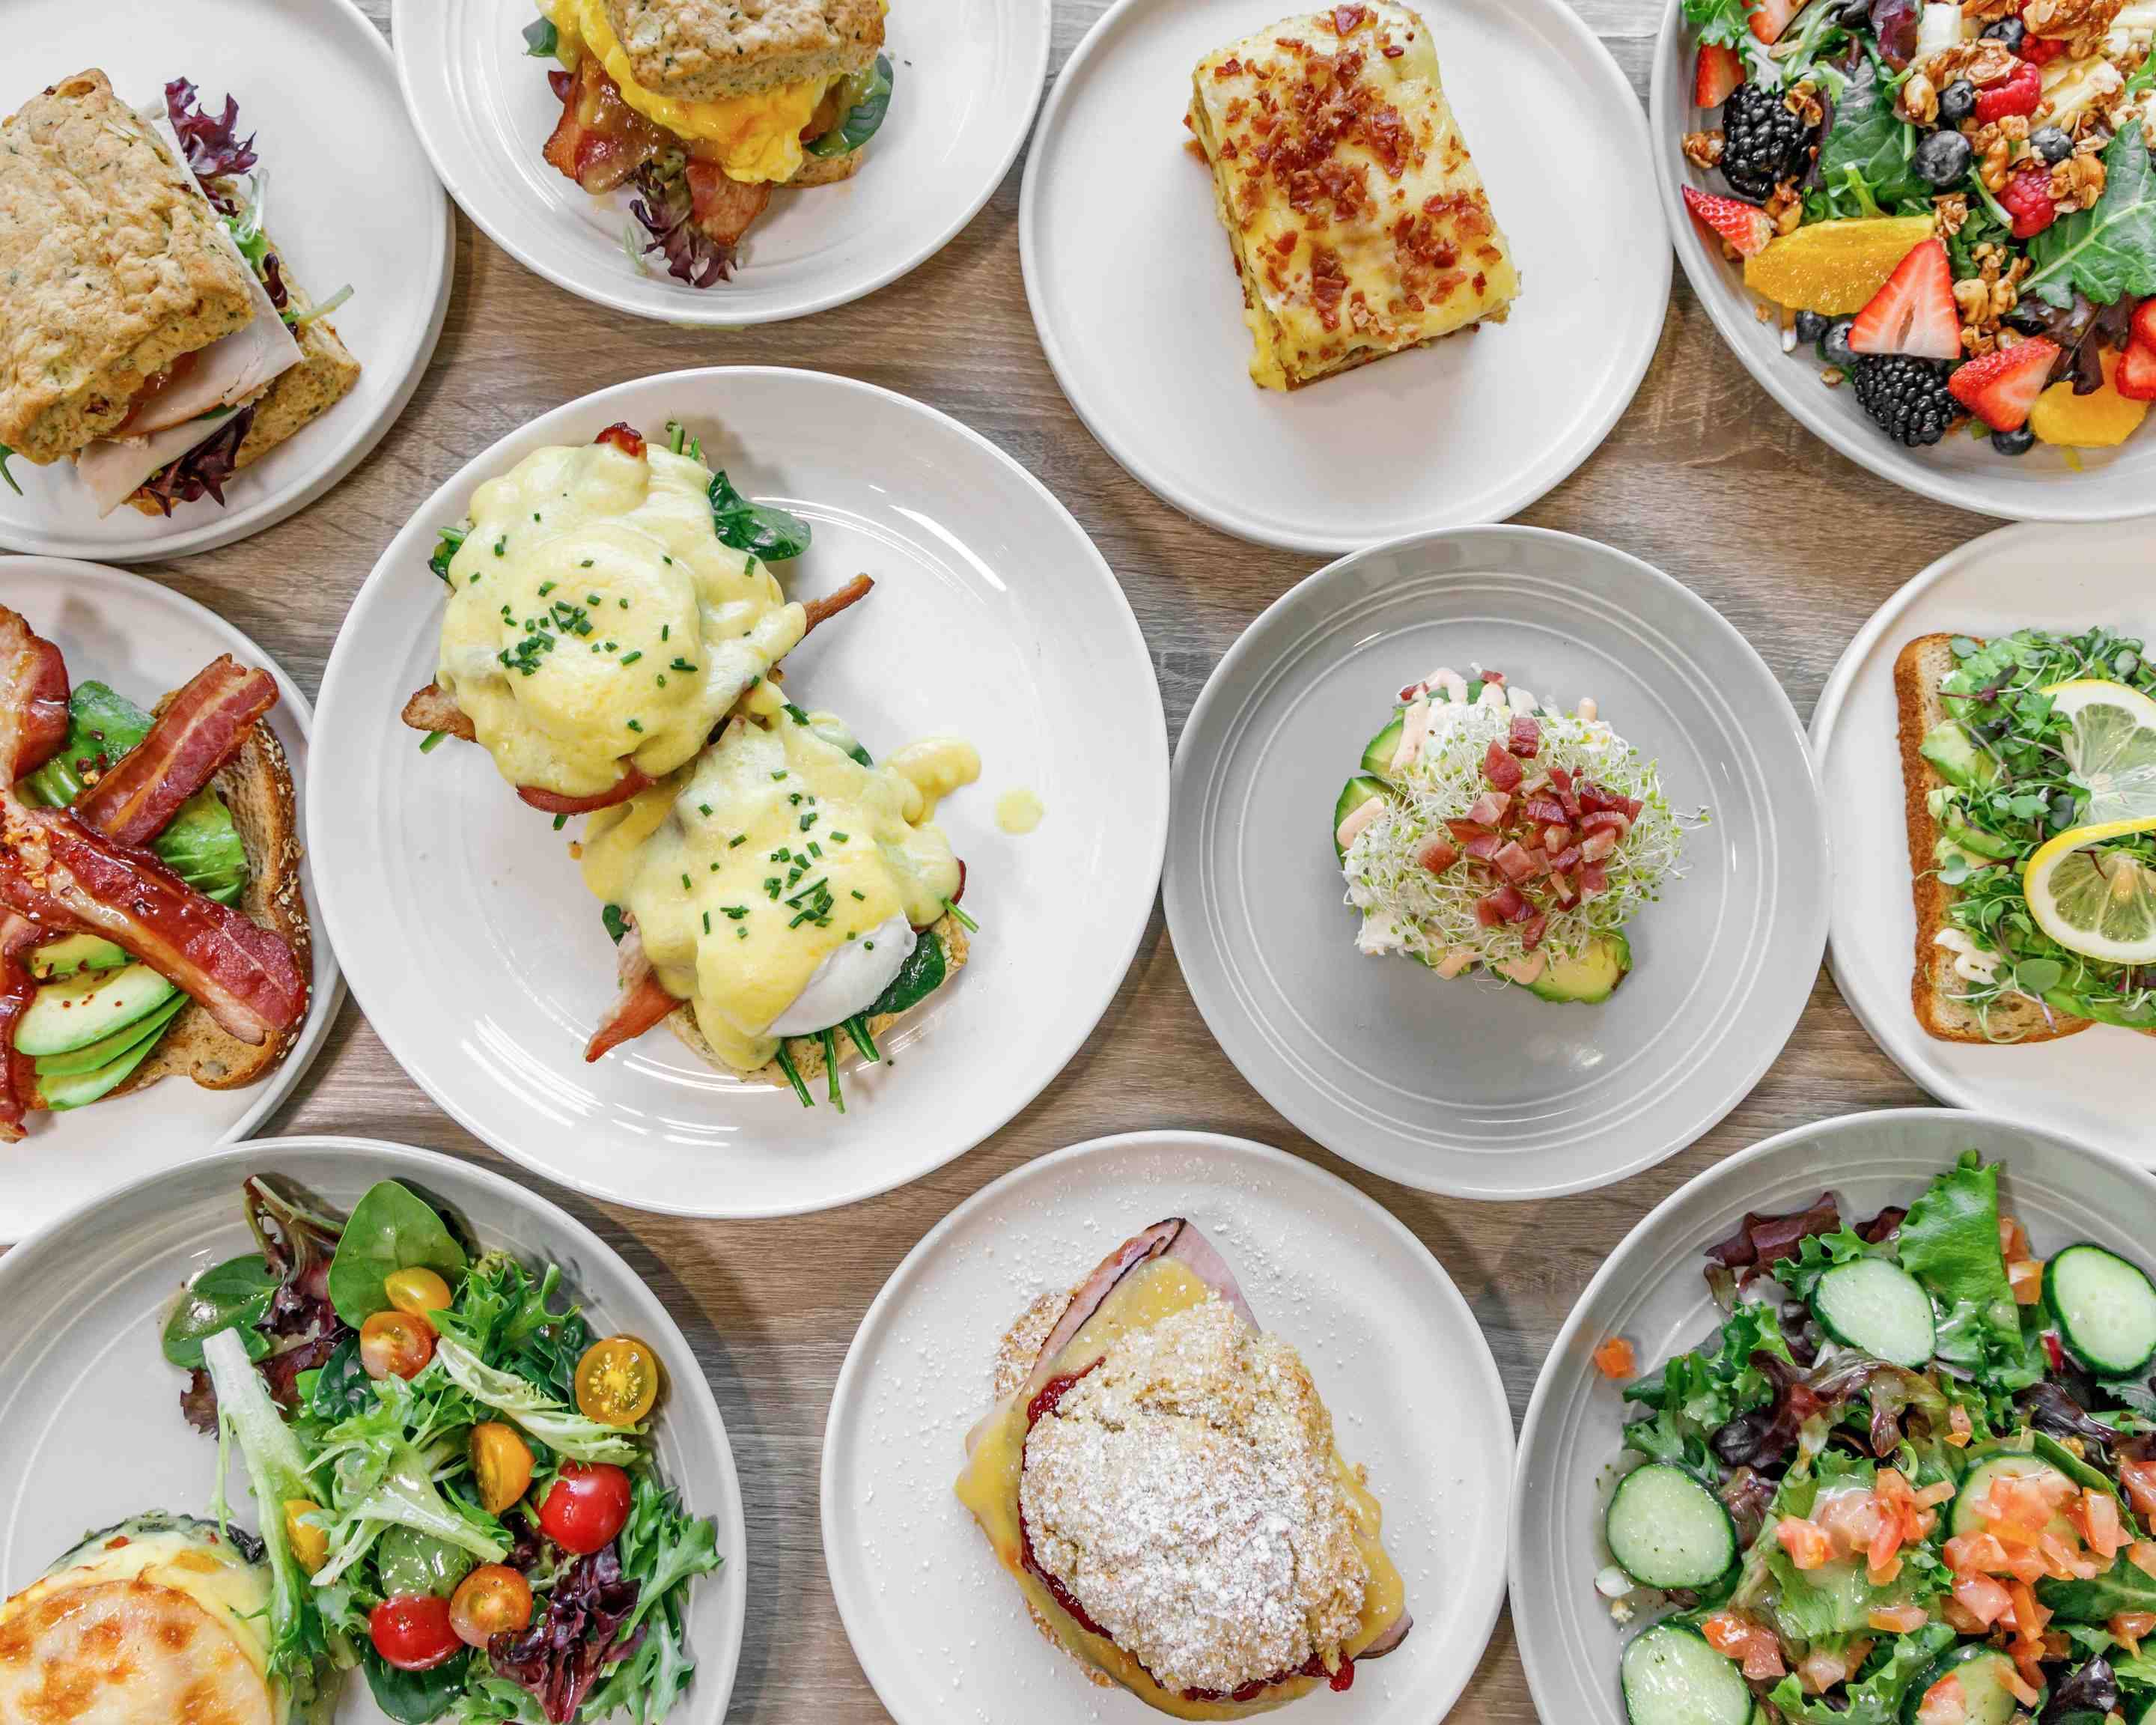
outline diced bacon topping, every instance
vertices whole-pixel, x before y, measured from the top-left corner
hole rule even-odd
[[[1568,874],[1562,870],[1553,869],[1549,877],[1553,891],[1557,897],[1561,908],[1568,909],[1579,901],[1578,890]]]
[[[1609,830],[1621,839],[1630,829],[1630,819],[1620,812],[1614,809],[1603,809],[1584,814],[1579,824],[1581,832],[1584,834]]]
[[[1592,833],[1584,839],[1580,847],[1583,857],[1591,863],[1603,862],[1613,855],[1617,846],[1617,834],[1605,830]]]
[[[1542,841],[1544,850],[1553,855],[1561,853],[1570,846],[1572,840],[1572,829],[1560,823],[1544,826],[1542,831]]]
[[[1601,863],[1589,860],[1581,863],[1578,876],[1578,886],[1583,897],[1591,898],[1601,896],[1608,891],[1608,879],[1605,866]]]
[[[1582,851],[1579,846],[1569,845],[1550,855],[1550,866],[1553,870],[1568,873],[1577,869],[1582,859]]]
[[[1506,842],[1499,834],[1481,830],[1467,839],[1461,846],[1464,855],[1480,861],[1492,861]]]
[[[1522,920],[1532,912],[1525,899],[1514,886],[1506,884],[1477,901],[1476,911],[1477,921],[1484,927],[1495,927],[1507,922]]]
[[[1521,937],[1524,948],[1532,952],[1539,944],[1546,930],[1548,917],[1546,913],[1537,911],[1532,915],[1521,927]]]
[[[1545,825],[1563,824],[1568,820],[1562,803],[1554,795],[1529,795],[1524,805],[1524,812],[1527,817]]]
[[[1468,822],[1486,828],[1494,828],[1504,819],[1511,806],[1511,797],[1502,788],[1481,793],[1469,809],[1465,817]]]
[[[1517,714],[1512,719],[1507,747],[1509,752],[1517,757],[1529,758],[1538,753],[1541,732],[1539,723],[1531,716]]]
[[[1424,841],[1416,854],[1416,861],[1431,874],[1441,874],[1458,860],[1460,852],[1452,845],[1443,839],[1433,837]]]
[[[1491,860],[1511,881],[1517,883],[1530,879],[1536,870],[1528,852],[1516,841],[1507,841]]]
[[[1503,673],[1492,670],[1484,670],[1480,674],[1480,680],[1484,684],[1502,686],[1506,682],[1506,678]]]
[[[1502,746],[1493,739],[1487,748],[1484,765],[1485,777],[1499,791],[1508,793],[1518,788],[1525,775],[1516,758]]]
[[[1464,845],[1481,836],[1494,836],[1493,829],[1484,824],[1465,819],[1448,819],[1445,823],[1450,835],[1455,842]]]

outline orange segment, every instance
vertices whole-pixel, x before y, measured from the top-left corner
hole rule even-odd
[[[1874,297],[1910,252],[1933,234],[1933,218],[1926,216],[1850,219],[1813,223],[1774,240],[1745,264],[1745,281],[1751,291],[1785,307],[1832,316],[1854,315]]]
[[[2038,399],[2027,424],[2041,442],[2082,448],[2112,447],[2122,444],[2142,424],[2149,404],[2120,396],[2113,386],[2118,357],[2108,350],[2101,357],[2105,387],[2087,396],[2075,396],[2070,380],[2052,383]]]

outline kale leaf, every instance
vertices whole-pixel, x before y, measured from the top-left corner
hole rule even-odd
[[[2098,305],[2156,294],[2156,171],[2141,126],[2128,125],[2105,151],[2106,186],[2095,208],[2063,216],[2030,241],[2029,250],[2035,268],[2020,286],[2023,295],[2034,295],[2055,305],[2068,305],[2076,288]]]

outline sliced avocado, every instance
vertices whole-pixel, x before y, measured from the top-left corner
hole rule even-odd
[[[1966,850],[1943,835],[1935,840],[1933,849],[1935,867],[1944,868],[1958,857],[1969,871],[1974,872],[1986,867],[1997,866],[1998,860]]]
[[[1567,1004],[1597,1004],[1607,1000],[1629,973],[1632,960],[1628,939],[1620,933],[1595,938],[1581,953],[1567,957],[1554,957],[1530,987],[1534,995],[1546,1002]]]
[[[2020,848],[2010,841],[1985,831],[1963,820],[1958,809],[1949,811],[1943,829],[1945,839],[1963,850],[1984,857],[2001,860],[2010,860],[2018,855]]]
[[[38,1076],[38,1093],[49,1108],[57,1112],[89,1104],[103,1098],[128,1078],[149,1055],[159,1039],[152,1035],[141,1040],[119,1057],[88,1072]]]
[[[1392,778],[1392,762],[1404,732],[1404,714],[1397,711],[1392,721],[1373,738],[1363,752],[1360,764],[1362,773],[1388,781]]]
[[[42,986],[16,1028],[15,1045],[18,1052],[33,1057],[67,1054],[105,1039],[166,1003],[176,991],[173,984],[145,964],[131,963],[116,970],[88,973]]]
[[[1358,775],[1348,779],[1336,803],[1332,831],[1337,857],[1343,863],[1347,849],[1339,843],[1337,835],[1340,827],[1353,812],[1372,798],[1384,799],[1389,795],[1389,787],[1378,778]]]
[[[1999,768],[1989,754],[1978,748],[1958,724],[1947,720],[1930,729],[1920,745],[1920,752],[1948,783],[1962,788],[1989,784],[1996,777]]]
[[[80,971],[118,968],[131,961],[125,950],[115,943],[94,935],[80,933],[65,936],[36,948],[29,956],[28,964],[33,974],[41,980],[72,976]]]
[[[63,1076],[91,1071],[122,1056],[143,1040],[158,1036],[187,1002],[187,996],[177,991],[171,998],[142,1018],[81,1049],[63,1054],[38,1057],[34,1060],[35,1070],[41,1076]]]
[[[2082,1018],[2127,1029],[2146,1031],[2156,1029],[2156,1004],[2133,1009],[2103,996],[2074,992],[2062,988],[2046,992],[2044,998],[2048,1005],[2070,1017]]]

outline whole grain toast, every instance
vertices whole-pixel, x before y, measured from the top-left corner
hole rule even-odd
[[[1939,691],[1955,665],[1951,634],[1941,633],[1916,638],[1905,644],[1897,658],[1894,677],[1905,794],[1905,815],[1917,925],[1912,997],[1916,1016],[1928,1034],[1938,1040],[1966,1044],[2034,1043],[2055,1040],[2089,1029],[2092,1020],[2068,1015],[2021,997],[2004,998],[1989,1008],[1988,1018],[1954,998],[1953,953],[1935,943],[1938,932],[1952,926],[1948,914],[1960,891],[1941,880],[1934,858],[1940,827],[1929,811],[1928,793],[1948,784],[1920,749],[1927,733],[1950,716]]]
[[[855,71],[870,64],[886,34],[881,0],[603,0],[603,10],[637,83],[654,93],[693,102],[721,99]]]
[[[869,146],[864,145],[835,157],[804,156],[802,167],[792,178],[783,183],[788,189],[805,189],[841,182],[853,177],[858,172]]]

